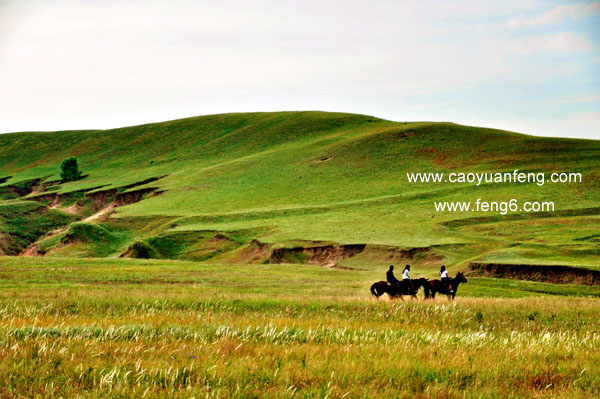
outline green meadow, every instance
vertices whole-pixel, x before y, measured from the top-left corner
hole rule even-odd
[[[600,286],[596,283],[554,284],[542,274],[500,279],[470,272],[470,263],[570,267],[590,275],[600,270],[600,141],[546,138],[449,123],[387,121],[364,115],[317,112],[285,112],[213,115],[109,130],[13,133],[0,135],[0,398],[564,398],[597,398],[600,394]],[[453,275],[465,271],[468,281],[460,286],[454,303],[439,295],[436,300],[410,299],[371,298],[369,286],[384,277],[388,265],[396,264],[398,277],[404,264],[411,264],[413,277],[435,278],[444,263]],[[571,172],[582,174],[582,182],[553,183],[409,183],[406,172],[514,172],[538,173]],[[435,212],[434,201],[510,201],[552,201],[556,209],[548,212]],[[60,182],[61,161],[76,156],[83,178],[72,182]]]
[[[559,397],[594,398],[600,393],[600,339],[599,288],[471,277],[460,289],[454,304],[442,297],[432,301],[370,299],[368,293],[369,283],[381,277],[377,272],[325,268],[317,265],[221,265],[169,260],[21,258],[0,258],[0,378],[3,398],[101,398],[162,398],[343,397],[366,398],[381,396],[404,398],[555,398]]]

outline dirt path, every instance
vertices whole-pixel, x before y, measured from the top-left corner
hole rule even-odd
[[[70,225],[65,227],[53,230],[47,233],[43,236],[30,245],[17,256],[31,257],[42,256],[45,254],[38,252],[38,242],[55,236],[67,231]]]
[[[115,204],[111,202],[111,204],[92,215],[82,220],[88,222],[94,221],[101,220],[108,216],[113,212],[115,208]]]

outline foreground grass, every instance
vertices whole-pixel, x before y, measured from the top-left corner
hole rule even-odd
[[[366,288],[377,275],[371,271],[338,270],[312,266],[264,266],[206,265],[190,262],[87,259],[30,259],[0,258],[0,397],[163,398],[205,397],[234,398],[265,397],[348,398],[381,396],[415,398],[491,397],[496,398],[547,397],[596,398],[600,392],[600,316],[598,312],[598,292],[586,287],[565,286],[561,289],[576,296],[534,295],[534,290],[547,291],[544,284],[524,283],[520,286],[504,280],[472,279],[464,286],[482,298],[460,296],[452,305],[445,300],[427,303],[376,301],[369,298]]]

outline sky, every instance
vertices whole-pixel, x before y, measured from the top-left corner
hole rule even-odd
[[[294,110],[340,111],[372,115],[396,121],[449,121],[468,125],[483,126],[543,136],[591,138],[600,139],[600,1],[476,0],[382,0],[256,1],[150,0],[0,0],[0,132],[79,129],[105,129],[215,113]]]

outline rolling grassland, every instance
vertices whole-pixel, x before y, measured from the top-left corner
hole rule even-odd
[[[600,208],[599,141],[533,137],[509,132],[444,123],[393,122],[362,115],[315,112],[285,112],[213,115],[111,130],[19,133],[0,135],[0,249],[5,255],[32,254],[62,257],[132,257],[192,260],[219,263],[261,263],[274,261],[345,265],[362,264],[411,263],[430,268],[430,276],[444,263],[454,272],[464,269],[470,261],[572,265],[586,268],[600,264],[598,237],[598,212]],[[408,183],[407,172],[480,173],[515,172],[531,173],[580,172],[583,181],[559,184],[515,183]],[[531,213],[519,211],[500,216],[497,212],[435,212],[434,202],[445,201],[549,201],[555,203],[555,211]],[[64,184],[59,179],[61,160],[76,156],[85,178]],[[362,245],[364,250],[348,254],[343,245]],[[315,256],[316,251],[330,255]]]
[[[26,132],[0,135],[0,398],[571,398],[600,397],[600,232],[600,141],[544,138],[449,123],[387,121],[362,115],[317,112],[284,112],[213,115],[103,131]],[[437,278],[440,265],[468,274],[453,303],[440,295],[435,301],[395,300],[371,298],[369,288],[392,265],[412,264],[412,277]],[[581,173],[583,181],[562,184],[510,183],[409,183],[405,173],[511,173],[516,170],[528,173]],[[434,201],[510,201],[553,201],[556,209],[548,212],[435,212]],[[84,178],[73,182],[59,181],[61,161],[76,156]]]

